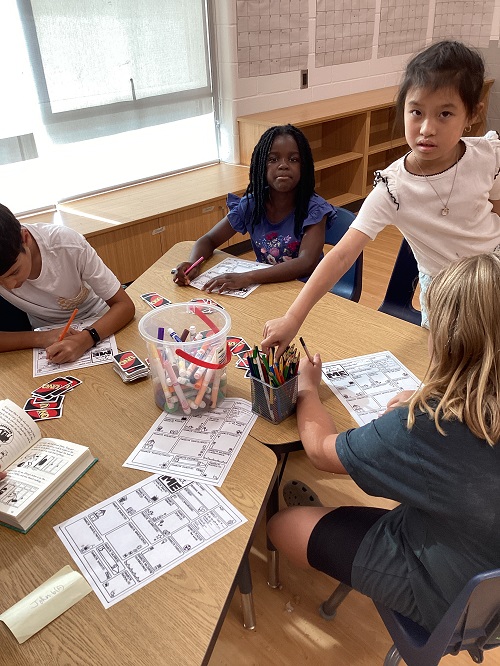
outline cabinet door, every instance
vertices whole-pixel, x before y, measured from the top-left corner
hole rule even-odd
[[[122,284],[133,281],[155,262],[162,255],[161,236],[165,233],[157,219],[155,219],[106,232],[86,239],[106,264],[115,274]]]
[[[162,252],[165,252],[179,242],[187,240],[197,240],[209,230],[226,215],[227,211],[225,198],[220,199],[197,206],[165,216],[160,219],[161,226],[165,226],[165,231],[161,234]],[[239,242],[247,237],[239,234],[228,242],[230,243]],[[228,246],[227,242],[224,246]]]

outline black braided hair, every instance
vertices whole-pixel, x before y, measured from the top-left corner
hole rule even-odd
[[[296,141],[300,157],[300,179],[295,191],[294,232],[297,238],[300,238],[303,222],[307,216],[309,200],[314,193],[315,183],[313,155],[308,141],[302,131],[292,125],[288,124],[272,127],[265,131],[254,148],[251,159],[249,184],[244,194],[253,196],[254,204],[250,222],[253,231],[266,213],[265,206],[268,195],[267,170],[268,157],[272,144],[277,136],[286,135],[292,136]]]

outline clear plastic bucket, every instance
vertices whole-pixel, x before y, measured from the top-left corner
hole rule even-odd
[[[159,408],[167,412],[194,413],[216,407],[225,397],[227,384],[226,367],[231,357],[231,352],[227,344],[227,336],[230,330],[231,320],[229,315],[225,310],[195,303],[180,303],[163,306],[148,313],[139,320],[139,332],[147,344],[155,401]],[[184,341],[179,340],[185,337],[186,331],[190,333]]]

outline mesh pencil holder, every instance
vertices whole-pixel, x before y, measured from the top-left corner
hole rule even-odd
[[[278,387],[274,387],[254,377],[251,377],[251,385],[252,411],[272,423],[277,424],[281,422],[295,411],[297,399],[297,384],[298,374],[294,377]]]

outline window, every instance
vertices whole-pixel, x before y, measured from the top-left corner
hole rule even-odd
[[[109,0],[3,0],[0,4],[0,86],[10,92],[8,104],[4,100],[0,113],[0,201],[19,213],[52,205],[63,199],[219,160],[210,70],[207,7],[204,0]]]

